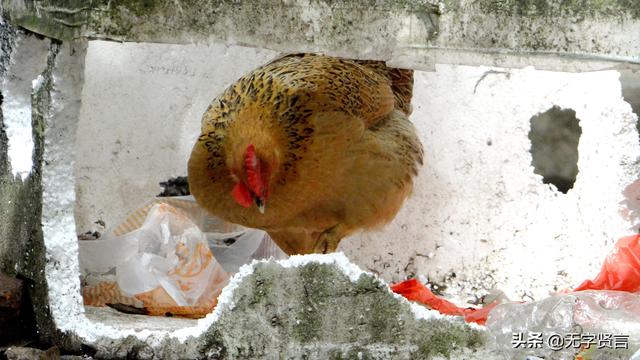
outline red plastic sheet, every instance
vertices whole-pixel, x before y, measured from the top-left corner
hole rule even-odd
[[[640,234],[622,238],[618,241],[613,250],[606,258],[600,272],[594,280],[587,280],[572,291],[593,290],[613,290],[631,292],[640,292]],[[401,295],[411,301],[416,301],[442,313],[448,315],[463,316],[466,322],[473,322],[484,325],[490,312],[499,302],[494,302],[480,309],[459,307],[449,301],[439,297],[431,292],[426,286],[416,279],[410,279],[391,286],[392,291]]]
[[[448,315],[463,316],[466,322],[474,322],[483,325],[486,321],[488,314],[497,304],[497,301],[480,309],[459,307],[447,300],[439,297],[431,292],[428,288],[419,281],[414,278],[399,283],[391,286],[392,291],[401,295],[411,301],[416,301],[442,313]]]
[[[586,280],[573,291],[592,290],[614,290],[630,292],[636,292],[640,291],[640,235],[633,235],[619,240],[614,249],[606,258],[600,272],[594,280]]]

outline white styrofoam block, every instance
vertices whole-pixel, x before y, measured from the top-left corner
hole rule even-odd
[[[177,329],[158,318],[149,320],[149,327],[144,329],[122,322],[101,323],[83,309],[77,277],[79,273],[78,248],[74,231],[81,232],[93,223],[91,216],[104,216],[110,224],[158,193],[157,182],[171,176],[186,173],[186,164],[192,144],[198,134],[201,115],[212,100],[212,96],[245,72],[274,57],[276,53],[246,48],[217,46],[198,48],[193,46],[148,44],[126,44],[90,42],[86,58],[86,69],[79,123],[68,123],[75,120],[54,112],[47,128],[48,149],[43,177],[44,190],[43,221],[48,257],[55,260],[47,266],[51,312],[59,330],[74,333],[89,344],[101,338],[121,339],[131,335],[151,346],[159,346],[163,340],[172,339],[183,342],[189,338],[199,336],[213,324],[224,310],[233,307],[233,293],[242,279],[252,273],[257,261],[241,267],[221,293],[215,311],[185,327],[185,321],[175,322]],[[364,273],[341,253],[328,255],[295,256],[278,262],[285,267],[299,267],[311,262],[336,265],[354,282]],[[445,317],[411,302],[410,307],[417,318]],[[62,82],[53,97],[54,102],[72,97]],[[166,91],[176,84],[183,84],[185,93],[174,94]],[[135,186],[139,185],[138,191],[122,192],[123,188]],[[75,216],[68,211],[75,200]],[[166,99],[176,96],[177,106]],[[75,155],[73,164],[64,158]],[[67,133],[77,126],[77,134]],[[75,174],[75,180],[67,179]],[[192,107],[196,110],[184,112]]]
[[[350,260],[390,281],[401,281],[410,273],[448,286],[448,292],[463,302],[474,295],[484,295],[491,286],[503,290],[513,299],[543,297],[553,290],[574,286],[597,272],[603,258],[617,238],[630,233],[637,220],[638,205],[634,205],[635,188],[622,192],[637,178],[639,147],[634,115],[629,105],[622,100],[617,72],[567,73],[540,71],[530,68],[514,70],[438,65],[435,72],[416,72],[412,116],[425,146],[425,165],[417,178],[414,193],[396,219],[380,232],[356,235],[340,244]],[[186,161],[198,131],[201,116],[211,100],[237,77],[277,55],[270,51],[237,47],[152,44],[126,44],[92,41],[88,50],[77,145],[76,183],[76,222],[79,233],[92,229],[98,219],[110,226],[159,192],[158,182],[173,176],[186,174]],[[559,193],[533,172],[528,135],[531,117],[554,106],[574,109],[582,130],[579,146],[579,172],[574,188],[566,194]]]
[[[640,148],[635,124],[637,120],[629,105],[622,100],[617,72],[569,73],[538,71],[532,68],[509,70],[439,65],[434,73],[416,73],[413,117],[425,147],[425,164],[416,182],[414,193],[393,223],[381,232],[358,235],[342,243],[342,248],[352,260],[364,268],[377,270],[383,278],[392,281],[404,280],[407,265],[418,275],[440,282],[447,277],[448,292],[465,300],[494,286],[504,291],[513,299],[544,298],[550,291],[576,286],[583,280],[596,274],[604,257],[618,237],[631,234],[638,218],[624,214],[638,209],[628,209],[625,203],[633,195],[622,193],[638,177]],[[579,173],[573,189],[564,195],[550,185],[543,184],[541,176],[534,174],[528,137],[531,117],[555,106],[575,110],[582,132],[579,143]]]

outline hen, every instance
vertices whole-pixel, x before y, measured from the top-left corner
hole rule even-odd
[[[189,188],[199,204],[213,215],[248,227],[264,229],[287,254],[323,253],[335,251],[341,239],[359,229],[371,229],[391,221],[412,189],[412,183],[423,157],[422,147],[413,125],[408,119],[413,82],[413,71],[389,68],[382,62],[349,60],[309,54],[288,55],[259,68],[239,79],[214,100],[203,116],[201,134],[193,148],[188,166]]]

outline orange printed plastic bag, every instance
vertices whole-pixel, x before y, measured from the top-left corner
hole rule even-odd
[[[190,219],[184,212],[166,203],[156,203],[149,206],[145,217],[137,220],[130,217],[124,224],[131,227],[119,232],[121,226],[97,240],[84,240],[80,242],[81,258],[84,271],[99,280],[84,288],[85,304],[97,306],[113,303],[144,309],[144,313],[155,315],[168,314],[195,317],[201,317],[213,310],[222,289],[228,282],[229,276],[215,259],[208,245],[206,236]]]

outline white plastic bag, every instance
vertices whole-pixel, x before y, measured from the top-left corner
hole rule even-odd
[[[196,314],[203,315],[211,311],[221,290],[227,283],[231,273],[236,272],[240,266],[254,259],[274,257],[278,259],[286,258],[286,254],[280,250],[264,231],[242,227],[211,216],[198,206],[192,196],[156,199],[135,211],[115,227],[106,232],[99,240],[80,240],[80,264],[85,279],[92,279],[84,290],[85,304],[99,306],[112,302],[131,304],[141,304],[159,314],[166,312],[188,316]]]
[[[161,198],[157,200],[167,203],[183,212],[205,234],[208,244],[216,259],[227,272],[234,273],[244,264],[250,263],[254,259],[285,259],[289,257],[282,251],[264,231],[240,226],[209,215],[204,209],[200,208],[192,196]],[[136,226],[129,221],[124,223],[113,231],[122,232]],[[128,218],[132,219],[140,219],[148,205]]]
[[[492,342],[501,353],[509,358],[522,358],[533,355],[549,359],[574,359],[579,353],[586,359],[597,359],[610,360],[631,358],[635,352],[640,351],[640,295],[626,292],[603,291],[581,291],[555,295],[540,301],[528,303],[507,303],[496,306],[489,315],[486,325]],[[592,343],[589,349],[582,347],[586,342]]]
[[[138,237],[138,256],[131,257],[117,266],[116,271],[117,283],[124,294],[132,296],[152,290],[159,286],[168,293],[178,306],[193,306],[197,304],[207,285],[214,277],[214,273],[218,264],[213,257],[207,244],[205,235],[187,218],[178,213],[175,209],[165,204],[156,204],[151,209],[144,224],[137,230],[126,235]]]
[[[186,307],[213,307],[221,290],[228,282],[229,274],[225,272],[212,255],[205,236],[191,220],[181,211],[165,203],[157,203],[152,205],[140,227],[121,235],[116,235],[115,231],[108,232],[99,240],[85,240],[80,242],[82,265],[85,273],[94,274],[110,272],[115,268],[115,279],[121,293],[125,296],[143,299],[144,307],[157,308]]]

